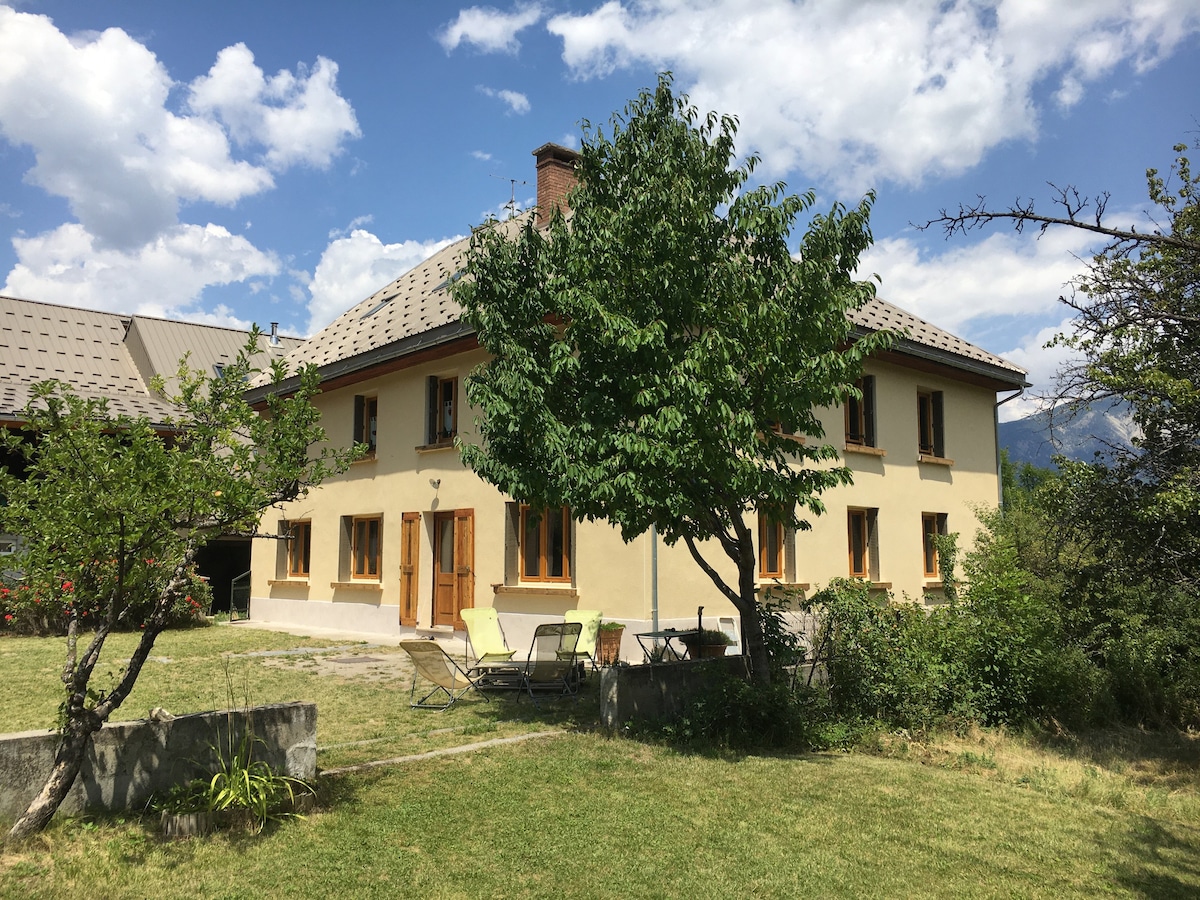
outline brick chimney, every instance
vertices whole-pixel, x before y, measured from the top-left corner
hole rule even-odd
[[[548,142],[532,152],[536,159],[537,181],[537,227],[546,227],[553,212],[556,208],[566,208],[565,196],[577,182],[575,165],[579,157],[578,153],[565,147]]]

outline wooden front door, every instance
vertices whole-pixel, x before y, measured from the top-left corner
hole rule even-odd
[[[402,514],[401,527],[401,548],[399,613],[401,625],[415,626],[417,622],[417,595],[420,523],[420,512],[406,512]]]
[[[473,561],[473,510],[457,510],[450,512],[439,512],[434,514],[434,544],[433,548],[434,572],[433,625],[449,625],[460,629],[464,627],[459,614],[462,609],[473,606],[473,586],[474,582]]]

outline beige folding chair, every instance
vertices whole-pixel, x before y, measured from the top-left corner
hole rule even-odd
[[[410,708],[446,710],[470,690],[474,690],[487,701],[491,701],[479,689],[475,681],[445,651],[439,644],[431,640],[402,640],[399,645],[410,657],[416,670],[410,695]],[[418,681],[417,675],[436,686],[418,701],[414,699]],[[439,693],[444,695],[446,702],[440,705],[428,701]]]

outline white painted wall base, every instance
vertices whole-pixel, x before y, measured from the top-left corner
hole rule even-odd
[[[293,624],[301,627],[371,634],[395,638],[402,634],[397,607],[363,603],[252,597],[250,603],[250,619],[279,624]]]

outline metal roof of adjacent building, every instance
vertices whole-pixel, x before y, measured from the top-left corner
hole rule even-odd
[[[461,338],[473,333],[461,319],[461,309],[451,296],[449,286],[461,271],[470,239],[466,238],[446,247],[351,308],[287,356],[290,369],[307,364],[317,365],[323,381],[362,372],[367,374],[371,368],[437,344]],[[1016,387],[1025,386],[1025,370],[876,297],[848,315],[855,327],[865,330],[895,329],[904,335],[895,348],[898,353],[920,357]],[[256,399],[267,390],[267,380],[261,375],[254,383],[251,398]],[[499,225],[514,232],[532,212]],[[280,385],[286,391],[291,382]]]
[[[63,381],[80,397],[107,400],[112,414],[146,417],[156,425],[164,423],[178,411],[150,386],[156,374],[170,383],[185,352],[192,367],[208,372],[212,366],[231,363],[246,341],[247,331],[176,321],[95,311],[0,296],[0,421],[20,421],[35,383],[52,379]],[[295,338],[282,338],[274,349],[264,340],[265,347],[255,358],[255,365],[266,365],[272,358],[293,350],[303,342]]]

